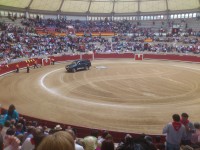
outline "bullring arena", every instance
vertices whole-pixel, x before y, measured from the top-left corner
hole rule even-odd
[[[66,61],[47,66],[40,68],[32,69],[28,75],[25,70],[21,70],[18,74],[13,72],[4,76],[0,77],[0,86],[1,104],[5,109],[12,103],[14,103],[18,111],[22,114],[38,118],[72,125],[76,125],[85,127],[127,132],[154,134],[161,134],[163,128],[165,124],[171,121],[172,114],[177,113],[187,112],[193,122],[198,121],[200,112],[199,108],[200,102],[200,67],[199,63],[188,62],[169,60],[168,61],[152,59],[145,59],[142,61],[136,61],[132,58],[124,59],[93,59],[92,66],[89,71],[79,71],[75,73],[67,73],[64,67],[72,61]]]

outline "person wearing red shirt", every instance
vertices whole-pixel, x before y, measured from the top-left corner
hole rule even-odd
[[[19,64],[16,64],[16,73],[19,73]]]
[[[34,69],[37,68],[38,68],[37,61],[38,60],[34,60]]]

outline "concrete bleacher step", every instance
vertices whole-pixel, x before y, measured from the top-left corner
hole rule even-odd
[[[13,21],[10,19],[6,17],[2,17],[0,18],[0,22],[2,22],[8,24],[12,24],[16,26],[23,27],[25,27],[21,24],[21,20],[23,19],[18,19],[14,21]]]

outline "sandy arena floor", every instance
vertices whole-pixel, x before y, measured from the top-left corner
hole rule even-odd
[[[31,69],[28,75],[25,70],[20,70],[20,73],[12,73],[6,76],[0,77],[0,88],[1,102],[2,106],[6,108],[12,103],[16,106],[18,112],[31,116],[69,124],[83,126],[87,127],[129,132],[143,133],[160,134],[164,125],[170,121],[172,114],[186,112],[190,115],[190,120],[194,122],[199,121],[200,105],[200,64],[166,61],[155,61],[151,60],[141,61],[135,61],[128,59],[112,60],[96,60],[92,62],[92,68],[88,71],[81,71],[74,73],[67,73],[64,68],[67,63],[59,64],[36,69]]]

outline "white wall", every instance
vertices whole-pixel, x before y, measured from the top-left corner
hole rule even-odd
[[[86,20],[86,16],[66,16],[66,19],[69,20],[84,20],[82,21]]]
[[[57,15],[43,15],[43,19],[57,19]]]
[[[63,17],[67,19],[68,20],[86,20],[86,16],[69,16],[65,15],[67,16],[60,15],[60,18],[64,18]],[[47,18],[56,19],[59,17],[56,15],[43,15],[44,19],[49,19]]]

